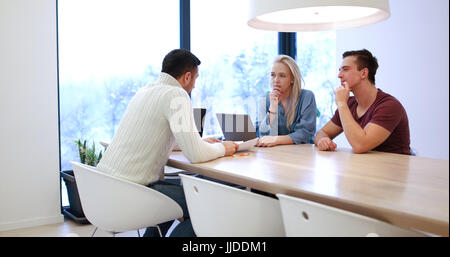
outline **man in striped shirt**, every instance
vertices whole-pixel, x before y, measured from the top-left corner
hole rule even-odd
[[[168,196],[177,202],[183,210],[184,222],[178,226],[190,228],[182,234],[171,233],[176,236],[194,236],[189,217],[183,190],[181,186],[176,185],[159,180],[163,168],[176,141],[183,154],[192,162],[204,162],[224,156],[229,156],[237,152],[238,146],[235,142],[222,142],[213,138],[204,139],[200,137],[194,122],[192,106],[190,101],[189,94],[195,86],[195,82],[198,75],[198,66],[201,62],[196,56],[186,50],[176,49],[167,54],[163,60],[162,71],[157,82],[149,84],[139,90],[131,100],[114,136],[96,169],[111,175],[150,187]],[[159,225],[163,235],[167,232],[172,222],[167,222]],[[145,235],[158,236],[156,228],[149,228]]]

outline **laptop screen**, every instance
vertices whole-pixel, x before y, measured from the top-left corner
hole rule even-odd
[[[225,140],[230,141],[245,141],[250,140],[256,138],[256,131],[250,118],[248,114],[237,114],[217,113],[216,115],[223,133]]]

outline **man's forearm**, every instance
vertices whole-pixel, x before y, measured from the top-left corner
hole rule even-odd
[[[314,138],[314,142],[317,147],[319,141],[323,138],[325,137],[329,137],[329,135],[322,130],[319,130],[319,132],[317,132]]]
[[[360,146],[364,144],[364,140],[365,132],[360,126],[354,119],[349,109],[347,104],[338,104],[339,113],[342,126],[343,129],[346,137],[348,141],[354,150],[360,149]]]

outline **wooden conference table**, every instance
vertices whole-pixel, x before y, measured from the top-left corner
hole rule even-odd
[[[385,221],[400,227],[411,228],[443,236],[449,236],[449,161],[396,154],[377,152],[371,152],[363,154],[353,154],[350,149],[338,149],[334,152],[326,152],[317,150],[313,145],[288,145],[269,148],[255,148],[246,155],[237,153],[232,157],[223,157],[209,162],[194,164],[190,163],[181,152],[174,152],[170,155],[167,165],[169,166],[274,194],[281,193],[313,201]]]

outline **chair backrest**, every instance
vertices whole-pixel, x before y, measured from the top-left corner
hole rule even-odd
[[[112,232],[123,232],[156,225],[160,223],[179,218],[183,216],[182,208],[173,200],[167,196],[159,192],[144,186],[106,174],[102,172],[96,171],[94,167],[71,161],[73,169],[82,207],[86,217],[92,224],[101,229]]]
[[[277,194],[280,203],[286,235],[292,237],[298,237],[305,236],[314,237],[325,236],[329,237],[338,236],[347,236],[351,237],[368,236],[381,236],[385,237],[394,236],[413,237],[425,235],[418,232],[397,227],[387,223],[354,213],[321,204],[306,200],[281,194]]]
[[[284,236],[284,229],[278,200],[270,197],[260,195],[243,190],[187,175],[180,174],[182,181],[192,225],[196,235],[201,237],[228,236],[237,237]]]

